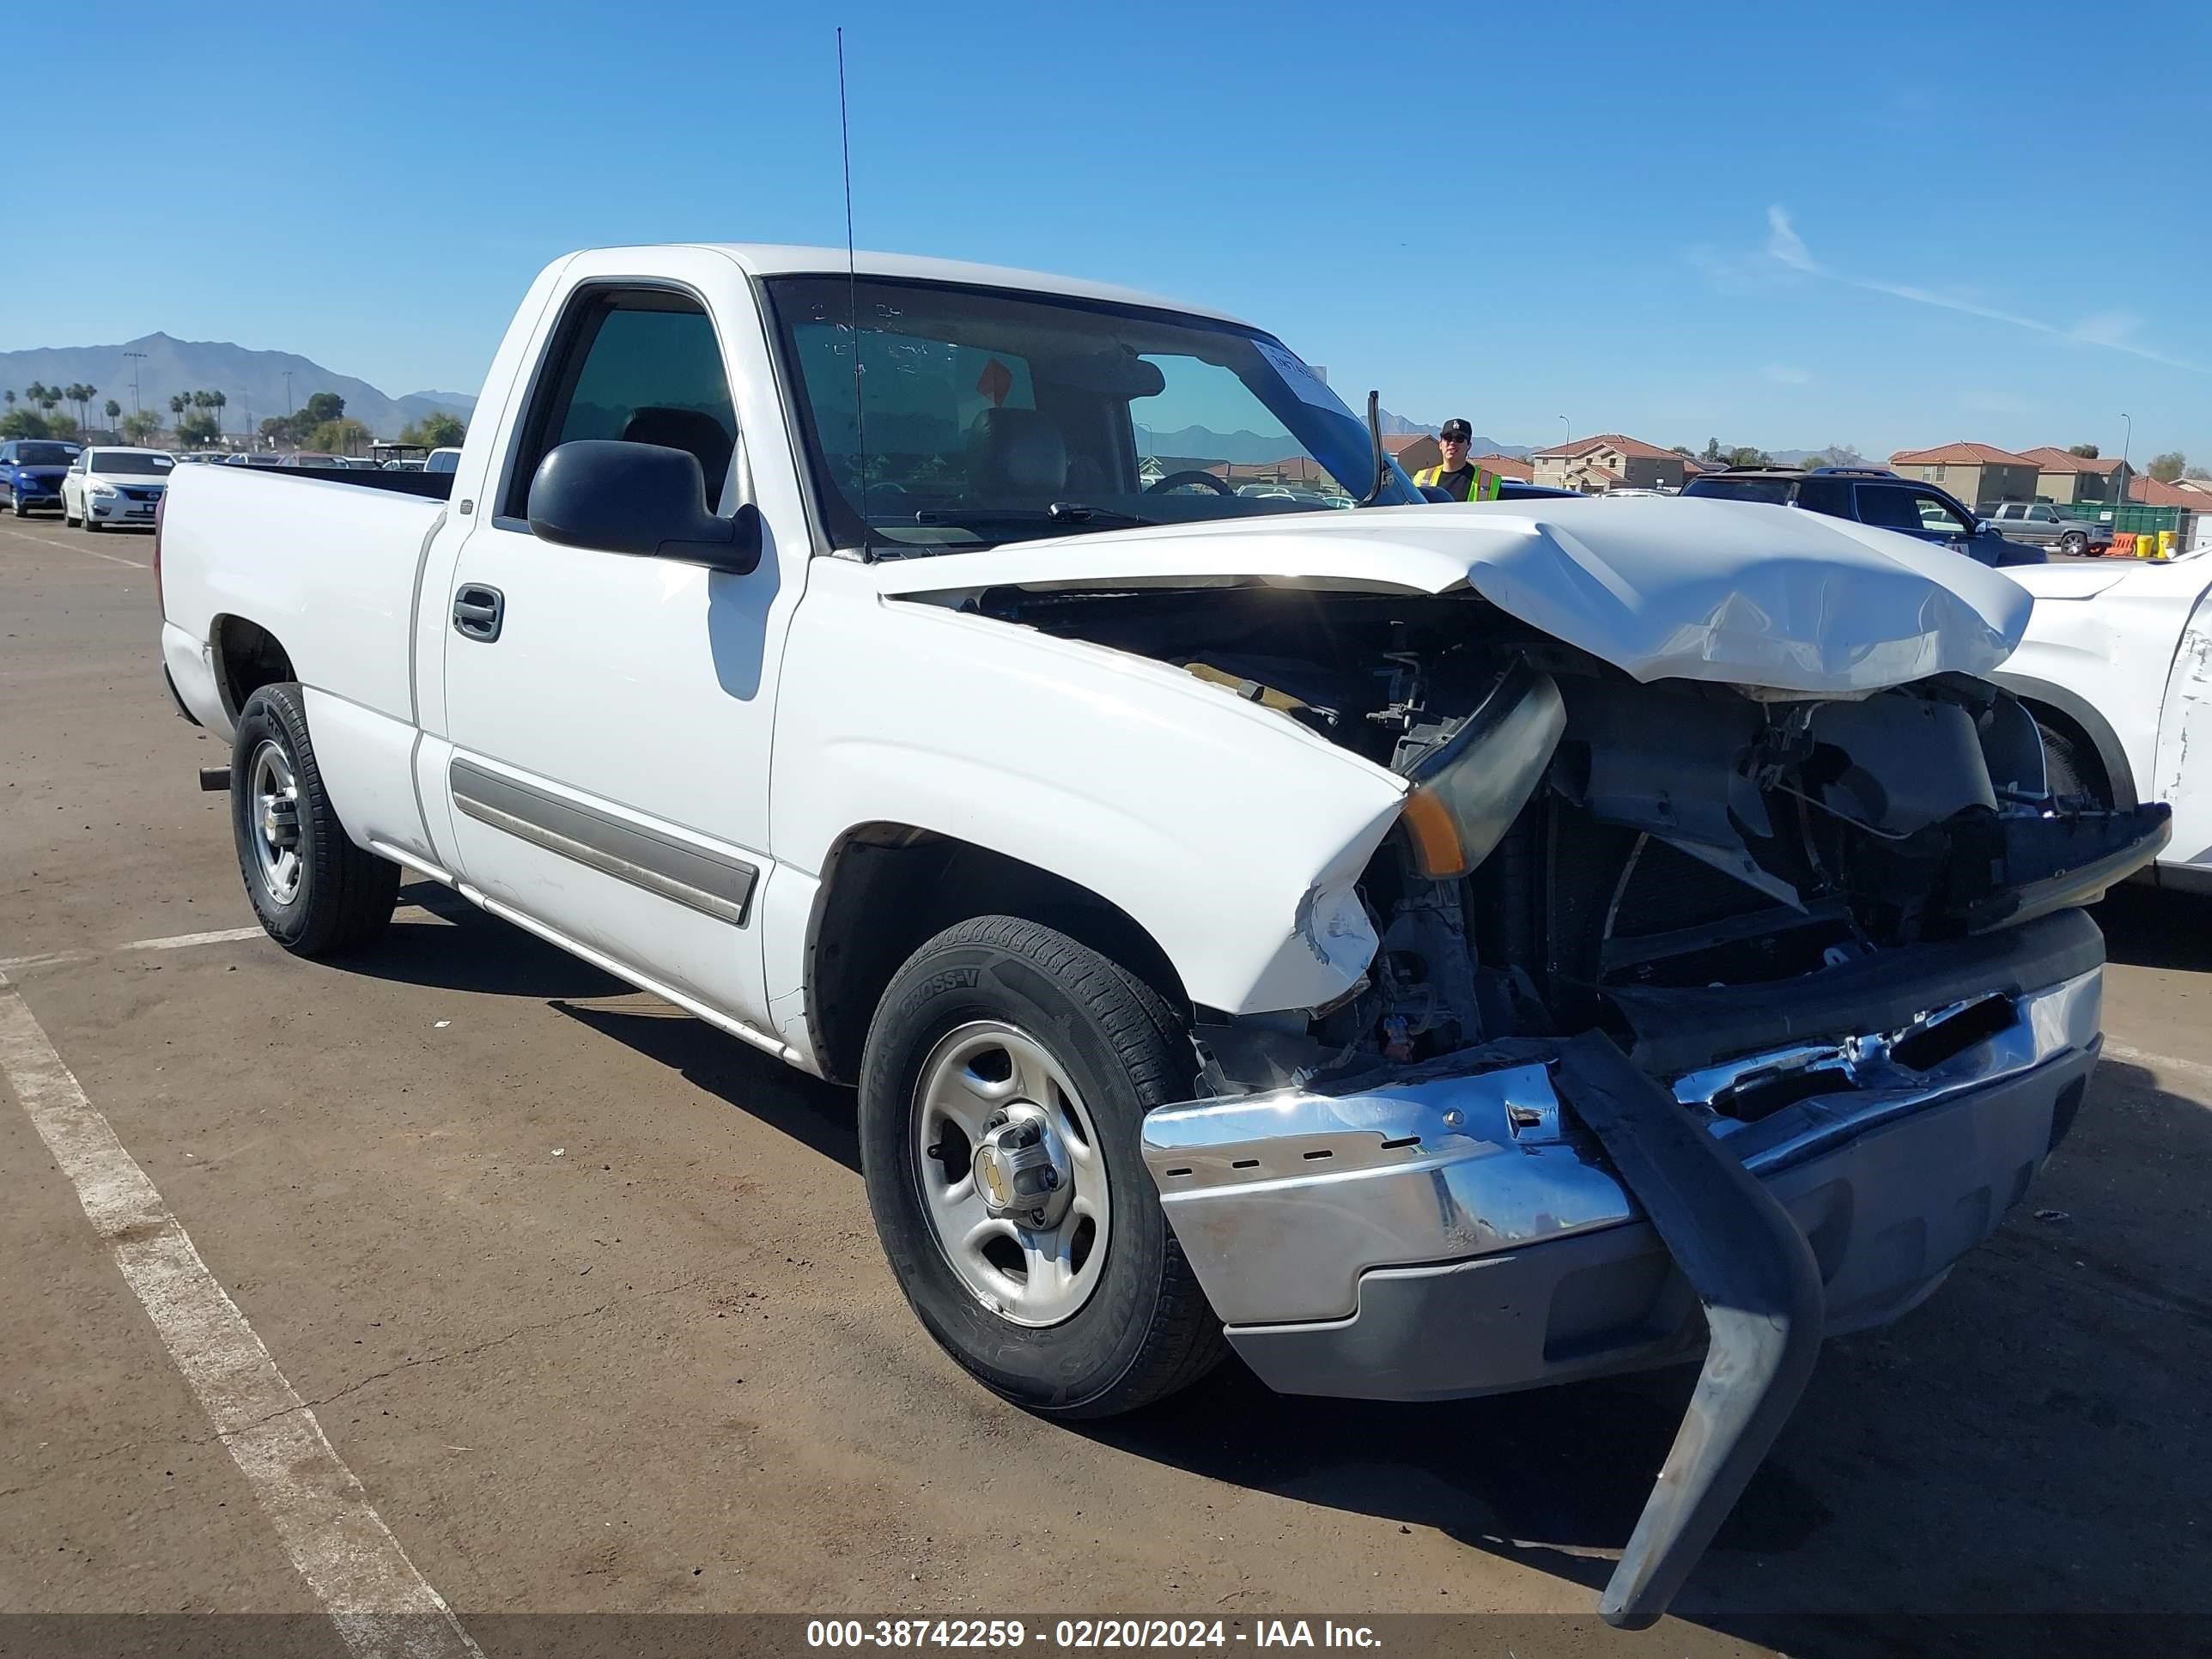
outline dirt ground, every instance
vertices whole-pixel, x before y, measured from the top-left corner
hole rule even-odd
[[[1542,1614],[1465,1631],[1518,1651],[2016,1651],[2043,1614],[2187,1614],[2212,1629],[2212,908],[2136,890],[2107,905],[2109,1053],[2070,1139],[2027,1205],[1925,1305],[1889,1330],[1832,1342],[1790,1427],[1666,1624],[1639,1640],[1604,1632],[1592,1609],[1671,1437],[1688,1380],[1677,1373],[1419,1409],[1277,1398],[1234,1368],[1160,1410],[1079,1431],[1033,1420],[983,1393],[927,1342],[885,1271],[865,1210],[848,1100],[429,886],[410,887],[387,944],[342,968],[296,962],[260,937],[155,950],[125,946],[248,924],[221,796],[198,793],[193,769],[228,757],[175,714],[160,683],[149,542],[0,519],[0,957],[36,1021],[161,1194],[414,1563],[466,1626],[519,1613],[767,1611],[871,1617],[901,1613]],[[0,1613],[313,1612],[318,1605],[27,1116],[0,1091]],[[1958,1619],[1899,1634],[1893,1614]]]

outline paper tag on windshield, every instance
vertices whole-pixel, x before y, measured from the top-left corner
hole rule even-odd
[[[1310,368],[1285,349],[1264,340],[1255,340],[1253,343],[1301,400],[1334,412],[1343,410],[1343,404],[1328,386]]]

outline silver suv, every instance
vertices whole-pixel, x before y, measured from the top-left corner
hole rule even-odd
[[[2049,502],[2005,502],[1990,510],[1986,520],[1999,533],[2012,541],[2055,548],[2066,554],[2076,556],[2107,550],[2113,543],[2111,529],[2093,522],[2065,518]]]

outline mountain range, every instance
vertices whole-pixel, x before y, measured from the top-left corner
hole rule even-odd
[[[21,392],[34,380],[50,385],[89,384],[100,389],[94,405],[94,424],[103,425],[98,405],[112,396],[130,410],[135,366],[137,406],[165,414],[170,396],[195,390],[220,391],[229,399],[221,416],[231,432],[252,430],[266,416],[291,412],[317,392],[333,392],[345,399],[345,416],[360,420],[377,437],[396,437],[404,427],[429,413],[443,411],[467,419],[476,400],[472,394],[425,390],[394,398],[357,377],[338,374],[295,353],[249,349],[230,343],[185,341],[158,332],[115,345],[45,348],[0,353],[0,387]],[[288,371],[291,402],[286,404]]]
[[[1155,454],[1243,464],[1256,464],[1280,459],[1297,450],[1296,443],[1279,435],[1271,437],[1242,429],[1224,434],[1203,426],[1194,425],[1176,429],[1162,429],[1150,433],[1150,452]],[[1378,423],[1384,436],[1435,435],[1437,427],[1413,422],[1384,410],[1378,411]],[[1476,436],[1470,446],[1471,454],[1504,454],[1524,459],[1529,451],[1524,447],[1507,446],[1488,437]]]

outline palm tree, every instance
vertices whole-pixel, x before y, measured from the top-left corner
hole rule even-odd
[[[222,411],[227,405],[227,395],[220,390],[214,390],[209,394],[210,405],[216,415],[219,436],[222,428]]]
[[[116,424],[122,412],[121,406],[117,399],[112,397],[106,400],[104,406],[104,415],[108,421],[111,432],[116,429]]]
[[[15,391],[9,389],[4,392],[4,400],[8,412],[12,413],[18,396]]]

